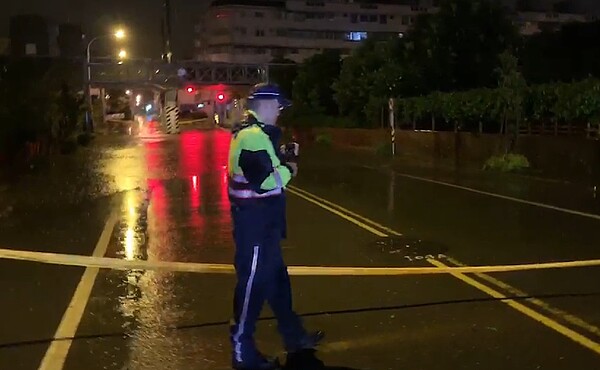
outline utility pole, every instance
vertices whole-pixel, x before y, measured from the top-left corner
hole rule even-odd
[[[395,156],[395,106],[395,102],[394,98],[389,98],[388,104],[389,106],[389,122],[391,130],[391,148],[392,156]]]
[[[172,29],[171,28],[171,0],[163,0],[163,25],[162,29],[163,33],[163,60],[167,62],[167,63],[171,63],[172,59],[171,40]]]

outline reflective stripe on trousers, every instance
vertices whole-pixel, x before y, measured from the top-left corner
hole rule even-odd
[[[237,333],[235,334],[233,338],[235,345],[234,352],[235,350],[236,361],[242,363],[242,353],[241,348],[242,344],[239,339],[244,332],[244,329],[247,316],[249,303],[252,292],[253,283],[256,273],[258,263],[259,251],[259,245],[253,247],[254,248],[250,275],[246,285],[243,306]]]

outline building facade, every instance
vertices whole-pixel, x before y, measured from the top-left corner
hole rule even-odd
[[[412,25],[418,15],[434,10],[434,0],[425,2],[421,1],[419,5],[405,5],[394,2],[374,4],[357,3],[350,0],[323,0],[253,1],[218,0],[213,2],[205,15],[196,28],[196,57],[200,60],[227,62],[268,62],[274,59],[286,58],[298,62],[325,49],[338,49],[345,55],[369,35],[376,34],[400,35]],[[414,1],[404,1],[408,4]]]
[[[48,22],[44,17],[32,14],[16,15],[10,18],[9,31],[11,55],[18,57],[25,56],[51,56],[51,43]]]
[[[72,24],[64,23],[59,24],[39,15],[32,14],[16,15],[10,18],[9,34],[10,42],[10,53],[12,56],[19,57],[29,56],[34,57],[82,57],[83,53],[82,42],[82,33],[81,26]]]
[[[210,6],[196,26],[195,52],[197,60],[236,63],[266,63],[283,59],[299,62],[326,49],[339,49],[345,56],[363,40],[374,35],[392,35],[401,37],[412,25],[420,14],[436,12],[439,0],[380,0],[376,3],[347,0],[215,0]],[[553,0],[501,0],[504,5],[513,10],[514,19],[524,34],[532,34],[545,29],[553,29],[566,22],[590,20],[582,15],[556,12],[555,9],[563,3]]]

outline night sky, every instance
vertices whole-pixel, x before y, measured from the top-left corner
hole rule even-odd
[[[82,24],[85,32],[89,32],[94,35],[105,34],[111,29],[111,25],[118,24],[123,24],[131,35],[124,45],[132,57],[160,57],[162,49],[161,23],[162,17],[162,0],[19,0],[17,1],[3,1],[0,19],[0,36],[8,36],[9,17],[16,14],[33,13],[45,16],[57,22],[67,21]],[[177,58],[192,57],[194,35],[193,30],[194,24],[210,0],[171,0],[172,8],[173,42],[173,50]],[[103,45],[110,48],[110,43]]]
[[[132,57],[149,57],[158,58],[162,50],[161,23],[162,15],[162,0],[17,0],[3,2],[0,18],[0,36],[7,36],[9,16],[24,13],[35,13],[49,17],[53,20],[59,22],[67,21],[82,24],[85,31],[95,35],[104,34],[109,31],[114,24],[122,24],[128,29],[130,36],[124,46]],[[189,58],[193,57],[194,24],[211,0],[172,0],[173,48],[176,59]],[[578,0],[590,9],[600,12],[600,0]],[[99,49],[114,50],[116,46],[108,44],[98,45]]]

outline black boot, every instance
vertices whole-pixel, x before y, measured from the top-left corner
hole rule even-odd
[[[323,362],[316,357],[315,350],[311,349],[306,350],[302,350],[292,353],[288,353],[284,370],[324,370],[325,366]]]

